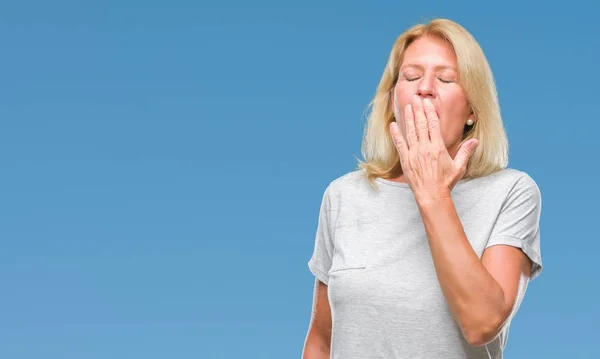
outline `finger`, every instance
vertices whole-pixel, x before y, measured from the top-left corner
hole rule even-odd
[[[416,95],[413,98],[413,109],[414,113],[416,130],[419,142],[420,143],[425,143],[429,142],[429,134],[427,120],[425,113],[424,113],[422,101],[420,97]]]
[[[463,144],[458,151],[454,159],[455,165],[463,171],[466,170],[467,164],[470,158],[475,151],[479,143],[477,139],[470,139]]]
[[[410,104],[405,107],[404,115],[406,135],[409,149],[410,148],[417,145],[418,139],[415,127],[414,114],[412,106]]]
[[[443,144],[443,138],[441,133],[439,117],[438,118],[437,112],[433,104],[430,99],[427,98],[423,100],[424,111],[428,122],[428,132],[432,143],[437,144]]]
[[[407,144],[404,140],[398,125],[395,121],[390,124],[390,130],[391,136],[394,142],[394,144],[399,154],[400,159],[401,163],[406,163],[404,158],[407,158],[408,153],[408,149]]]

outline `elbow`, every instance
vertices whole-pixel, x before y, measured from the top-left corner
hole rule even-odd
[[[473,347],[479,347],[484,346],[495,340],[502,330],[504,323],[502,316],[495,316],[493,317],[489,317],[484,320],[481,320],[468,326],[463,327],[462,329],[465,340]]]
[[[302,359],[325,359],[330,357],[330,344],[331,340],[330,336],[320,333],[311,330],[308,335],[305,342],[302,355]]]
[[[329,359],[330,355],[329,347],[320,345],[318,345],[307,344],[304,348],[302,355],[302,359]]]
[[[465,338],[469,345],[475,347],[479,347],[484,346],[494,340],[497,335],[497,332],[479,330],[479,331],[473,330],[465,333]]]

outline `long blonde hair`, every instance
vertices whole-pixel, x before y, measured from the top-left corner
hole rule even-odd
[[[461,143],[473,137],[479,139],[479,145],[469,161],[464,178],[473,178],[487,175],[505,168],[508,162],[508,143],[501,117],[494,77],[489,64],[479,44],[467,30],[455,22],[445,19],[436,19],[426,24],[415,25],[399,36],[395,42],[375,95],[369,105],[370,111],[365,128],[362,149],[363,160],[358,159],[358,168],[363,170],[372,186],[376,177],[387,179],[395,178],[402,174],[398,153],[393,143],[389,130],[389,125],[394,119],[392,104],[392,91],[398,79],[404,53],[408,46],[418,38],[426,35],[437,36],[447,41],[453,48],[457,58],[460,83],[465,92],[468,101],[477,119],[471,129],[465,132]]]

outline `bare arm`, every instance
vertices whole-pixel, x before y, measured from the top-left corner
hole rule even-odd
[[[308,331],[303,350],[302,359],[330,359],[331,329],[332,328],[331,313],[327,291],[328,289],[327,285],[316,279],[314,292],[313,307]]]
[[[480,260],[467,239],[451,198],[447,198],[434,204],[419,205],[425,226],[434,263],[439,281],[452,313],[459,324],[467,341],[474,346],[484,345],[495,338],[512,311],[522,279],[528,279],[531,268],[531,262],[520,249],[504,245],[492,246],[485,251]]]
[[[451,312],[469,343],[476,346],[484,345],[495,338],[514,308],[515,301],[521,283],[526,283],[530,275],[532,265],[525,253],[519,249],[505,245],[492,246],[484,251],[481,261],[467,239],[451,196],[452,188],[466,172],[468,162],[478,145],[478,139],[471,138],[462,143],[453,157],[446,147],[435,107],[429,98],[422,99],[418,96],[414,96],[412,104],[405,106],[406,141],[402,136],[398,124],[392,121],[390,130],[401,160],[403,175],[413,191],[422,217],[439,282]],[[529,216],[539,214],[539,207],[532,205]],[[532,191],[528,192],[529,199],[537,201],[537,195]],[[531,230],[535,224],[529,217],[529,223],[525,223]]]

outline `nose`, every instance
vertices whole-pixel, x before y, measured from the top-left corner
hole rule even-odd
[[[435,77],[433,76],[423,76],[420,81],[418,85],[417,91],[417,95],[421,97],[422,98],[434,98],[435,96]]]

